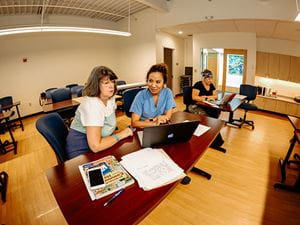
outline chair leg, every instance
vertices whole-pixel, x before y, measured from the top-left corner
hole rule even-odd
[[[191,171],[196,173],[202,176],[203,176],[209,180],[211,179],[211,174],[208,173],[198,168],[194,167],[191,169]]]
[[[8,174],[6,172],[2,171],[0,174],[0,190],[1,194],[2,202],[6,202],[6,198],[7,186]]]

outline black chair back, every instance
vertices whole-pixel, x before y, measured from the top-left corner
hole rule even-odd
[[[54,90],[51,94],[52,98],[52,102],[54,103],[70,99],[72,98],[71,90],[68,88],[61,88]]]
[[[0,98],[0,103],[2,106],[2,108],[4,108],[8,106],[12,106],[13,104],[13,100],[12,96],[5,96],[7,97]]]
[[[68,130],[64,123],[63,119],[60,117],[58,113],[50,113],[38,119],[36,123],[36,127],[39,132],[40,132],[50,145],[54,151],[56,155],[59,162],[61,163],[67,160],[67,155],[65,149],[66,142],[66,138],[68,134]]]
[[[71,89],[73,87],[78,86],[78,84],[70,84],[65,86],[66,88],[70,88]]]
[[[251,101],[255,99],[257,94],[257,86],[250,85],[246,84],[241,84],[240,87],[240,95],[243,95],[247,96],[246,100],[249,101]]]
[[[183,102],[186,106],[186,110],[184,111],[188,112],[188,106],[192,104],[193,104],[194,101],[192,99],[192,89],[194,88],[190,87],[184,87],[183,90]]]
[[[133,101],[138,92],[139,92],[145,88],[136,88],[134,89],[129,89],[123,92],[123,99],[124,103],[123,107],[127,116],[130,117],[131,117],[131,115],[130,108]]]

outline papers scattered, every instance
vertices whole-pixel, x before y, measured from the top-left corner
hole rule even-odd
[[[194,135],[199,137],[200,136],[210,129],[210,127],[200,124],[199,124],[194,133]]]
[[[158,149],[146,148],[129,154],[122,157],[121,165],[136,179],[140,187],[146,191],[166,185],[181,179],[186,176],[183,170],[165,153],[163,149]]]

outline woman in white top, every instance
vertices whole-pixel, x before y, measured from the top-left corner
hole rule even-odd
[[[115,134],[114,132],[116,128],[116,118],[115,113],[116,105],[114,96],[116,92],[116,88],[115,81],[117,77],[112,70],[104,66],[98,66],[93,69],[89,77],[86,85],[83,91],[84,98],[76,111],[74,119],[71,125],[69,133],[66,140],[66,150],[68,158],[70,159],[89,151],[96,152],[104,150],[112,146],[120,140],[132,135],[131,129],[127,128]]]

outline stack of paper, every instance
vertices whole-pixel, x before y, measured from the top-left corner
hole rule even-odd
[[[200,136],[210,129],[210,127],[200,124],[199,124],[194,133],[194,135],[199,137]]]
[[[140,187],[144,189],[145,191],[160,187],[168,184],[183,178],[185,175],[184,171],[175,163],[170,158],[162,149],[145,148],[141,150],[131,153],[122,157],[121,165],[136,179]]]

